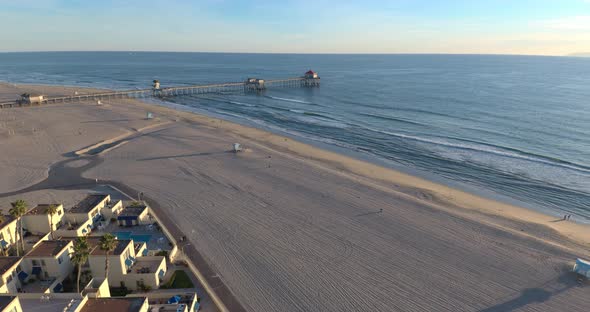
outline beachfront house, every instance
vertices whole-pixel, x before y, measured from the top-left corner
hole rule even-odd
[[[133,203],[126,207],[121,211],[117,217],[118,224],[121,226],[133,226],[138,225],[147,224],[151,223],[148,213],[148,208],[145,204],[137,203]]]
[[[0,289],[0,293],[16,293],[21,286],[21,284],[18,277],[19,273],[18,269],[22,259],[22,257],[0,257],[0,283],[1,281]]]
[[[20,267],[23,273],[20,273],[19,278],[24,281],[28,282],[33,281],[40,282],[35,292],[60,292],[62,288],[61,282],[73,273],[74,269],[74,265],[71,261],[71,257],[73,253],[73,244],[72,240],[47,240],[41,242],[23,258]]]
[[[115,209],[123,204],[111,204],[110,195],[102,194],[90,194],[77,204],[65,213],[61,227],[56,230],[54,237],[75,237],[88,235],[92,230],[100,225],[103,218],[102,216],[102,212],[107,211],[111,215],[114,208]]]
[[[3,220],[0,224],[0,247],[3,255],[8,255],[10,248],[16,244],[18,236],[17,233],[17,219],[9,215],[3,216]]]
[[[0,312],[22,312],[23,310],[18,297],[16,296],[0,296]]]
[[[45,235],[50,232],[50,223],[53,230],[54,230],[60,227],[61,223],[64,213],[63,204],[40,204],[35,207],[27,212],[22,218],[23,225],[23,229],[35,235]],[[56,206],[57,211],[53,216],[49,215],[48,208],[52,205]]]
[[[66,214],[66,221],[78,224],[79,223],[85,223],[88,219],[92,221],[93,226],[97,225],[101,218],[102,217],[100,213],[103,208],[109,204],[110,200],[110,195],[106,194],[91,194],[86,196],[83,200],[69,210]]]
[[[84,288],[82,292],[85,296],[86,295],[91,298],[110,298],[110,289],[108,284],[108,280],[103,277],[93,277],[90,281]]]
[[[116,220],[117,216],[121,213],[124,208],[123,206],[123,202],[120,200],[115,201],[109,200],[105,206],[101,208],[100,213],[102,215],[105,220],[109,220],[110,222],[113,218],[114,219]]]
[[[90,233],[93,227],[92,224],[93,224],[91,218],[81,223],[74,223],[67,221],[63,222],[54,232],[54,238],[73,238],[86,235]]]
[[[135,290],[145,288],[158,289],[167,270],[165,257],[161,256],[145,256],[147,249],[145,242],[135,243],[131,240],[117,240],[116,248],[109,255],[109,263],[108,282],[111,287],[119,287],[124,286],[130,289]],[[99,248],[99,237],[90,237],[88,240],[91,250],[89,258],[89,265],[93,277],[105,276],[105,260],[106,252]]]

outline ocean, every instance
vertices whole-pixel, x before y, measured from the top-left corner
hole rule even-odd
[[[560,216],[569,212],[577,222],[590,222],[590,58],[523,56],[443,55],[317,55],[127,52],[46,52],[40,53],[0,53],[0,80],[13,83],[53,84],[115,89],[149,88],[153,79],[159,79],[163,86],[242,81],[251,76],[267,79],[300,76],[310,68],[319,73],[322,83],[320,88],[271,89],[262,94],[211,94],[204,96],[178,97],[170,100],[199,112],[284,134],[326,148],[493,198]]]

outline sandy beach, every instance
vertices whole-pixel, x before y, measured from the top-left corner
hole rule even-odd
[[[67,159],[76,159],[71,166],[84,166],[90,158],[101,160],[83,173],[85,178],[117,181],[142,192],[157,202],[187,237],[247,311],[586,311],[590,305],[590,287],[579,287],[568,271],[576,257],[590,257],[590,227],[484,198],[392,170],[319,149],[292,139],[213,118],[130,100],[109,100],[98,106],[96,102],[70,103],[0,110],[0,202],[5,213],[9,201],[19,196],[18,191],[47,179],[51,165]],[[91,92],[76,88],[0,84],[0,100],[13,99],[20,93],[32,91],[50,95]],[[67,192],[48,191],[46,195],[38,192],[27,198],[32,204]],[[247,151],[237,154],[228,152],[234,142],[243,144]],[[153,112],[156,118],[145,120],[147,111]],[[102,151],[101,144],[111,144]]]

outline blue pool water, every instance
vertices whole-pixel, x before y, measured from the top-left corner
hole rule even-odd
[[[115,232],[114,234],[116,235],[118,239],[122,240],[126,240],[131,239],[135,241],[133,242],[144,242],[146,243],[150,241],[151,237],[151,235],[147,234],[134,234],[131,232]]]

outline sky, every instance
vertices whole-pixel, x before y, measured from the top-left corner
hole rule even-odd
[[[497,54],[564,55],[590,52],[590,0],[319,0],[159,0],[113,0],[91,1],[59,0],[0,0],[0,51],[179,51],[212,52],[309,53],[454,53]]]

